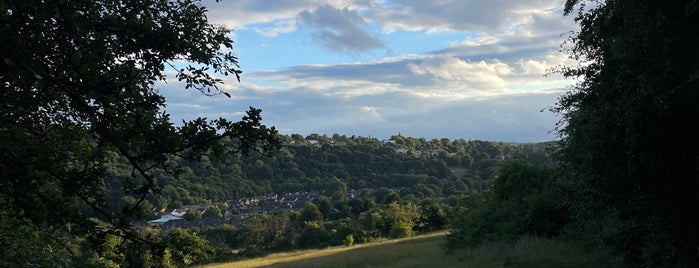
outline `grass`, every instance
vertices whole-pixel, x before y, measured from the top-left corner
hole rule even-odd
[[[598,249],[588,249],[578,243],[532,237],[525,237],[514,243],[509,243],[495,242],[485,244],[476,248],[461,250],[453,254],[461,256],[459,259],[465,267],[498,267],[537,268],[557,267],[578,268],[592,267],[597,268],[608,268],[621,267],[620,260],[614,257],[609,255]]]
[[[260,267],[343,267],[347,268],[372,267],[512,267],[520,268],[533,267],[590,267],[601,268],[618,266],[616,262],[607,256],[596,251],[589,251],[578,245],[554,240],[534,238],[525,238],[513,244],[499,243],[490,243],[477,248],[446,253],[440,248],[445,233],[441,233],[400,240],[392,240],[360,245],[352,247],[339,247],[317,250],[311,250],[274,254],[265,257],[205,266],[207,268]]]

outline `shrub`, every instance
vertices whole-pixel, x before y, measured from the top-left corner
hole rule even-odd
[[[565,199],[554,179],[549,169],[525,164],[507,164],[501,169],[492,180],[490,188],[484,192],[465,197],[450,220],[450,225],[454,227],[451,233],[447,238],[447,248],[473,247],[488,241],[513,241],[525,235],[533,236],[550,237],[558,236],[562,231],[570,218],[567,207],[563,205]]]
[[[389,232],[389,237],[392,238],[404,238],[412,236],[412,224],[401,221],[397,221],[392,224],[392,225]]]
[[[347,234],[347,235],[344,240],[344,242],[345,246],[350,247],[354,246],[354,238],[353,234]]]

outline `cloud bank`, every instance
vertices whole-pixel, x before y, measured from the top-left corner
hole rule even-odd
[[[573,28],[572,18],[562,17],[562,1],[409,1],[224,1],[220,4],[210,6],[210,20],[236,28],[235,37],[252,44],[238,49],[242,60],[248,51],[259,51],[252,60],[274,61],[274,67],[245,70],[241,84],[227,77],[225,88],[235,97],[205,97],[195,92],[184,92],[178,89],[182,85],[172,82],[160,86],[168,101],[167,110],[175,117],[189,119],[202,116],[237,118],[250,106],[262,108],[265,124],[274,125],[285,134],[335,133],[386,138],[398,133],[409,136],[431,138],[457,138],[525,142],[552,140],[556,137],[553,131],[559,116],[547,111],[572,82],[550,72],[555,66],[575,64],[558,51],[565,33]],[[278,56],[269,59],[263,58],[266,54]]]

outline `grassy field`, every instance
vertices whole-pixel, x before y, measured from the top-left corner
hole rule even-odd
[[[601,254],[587,251],[580,247],[566,243],[536,238],[526,238],[513,245],[495,244],[488,244],[475,249],[461,251],[447,254],[438,246],[443,240],[444,233],[399,240],[393,240],[354,246],[273,254],[265,257],[233,262],[203,266],[207,268],[258,267],[344,267],[348,268],[371,267],[593,267],[597,268],[610,267],[617,267],[616,262]]]

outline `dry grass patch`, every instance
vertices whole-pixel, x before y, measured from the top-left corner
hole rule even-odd
[[[499,242],[487,243],[477,248],[460,250],[447,254],[440,246],[446,233],[438,233],[429,235],[399,240],[391,240],[348,247],[338,247],[326,249],[301,251],[273,254],[265,257],[220,264],[209,265],[205,268],[272,267],[288,267],[292,268],[321,267],[357,268],[380,267],[396,268],[401,267],[434,267],[447,268],[454,267],[497,268],[501,267],[516,268],[566,267],[579,268],[589,267],[594,268],[608,268],[620,267],[619,260],[596,250],[587,249],[575,243],[546,239],[526,237],[515,243],[503,243]]]
[[[448,257],[439,246],[443,239],[445,232],[397,240],[391,240],[357,245],[352,247],[339,247],[317,250],[309,250],[272,254],[264,257],[227,263],[204,266],[210,268],[257,267],[461,267],[459,266],[445,266],[441,265],[435,266],[434,262]],[[451,256],[452,261],[456,262],[456,258]]]

